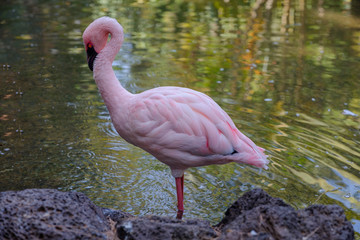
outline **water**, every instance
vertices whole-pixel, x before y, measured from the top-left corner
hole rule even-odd
[[[220,220],[225,209],[246,191],[260,186],[273,196],[280,197],[297,209],[314,204],[338,204],[344,208],[347,218],[352,222],[359,238],[360,230],[360,50],[359,10],[354,1],[256,1],[100,1],[93,3],[86,1],[8,1],[0,6],[0,162],[0,191],[31,188],[54,188],[66,191],[73,190],[85,193],[98,205],[126,211],[136,215],[154,214],[175,216],[176,208],[175,184],[168,168],[147,153],[127,143],[116,134],[88,67],[81,37],[82,32],[93,19],[105,15],[116,17],[126,31],[125,42],[113,65],[117,76],[128,90],[135,93],[158,86],[172,85],[188,87],[208,94],[230,115],[238,127],[257,144],[266,149],[271,161],[269,170],[263,171],[247,166],[233,164],[195,168],[187,171],[185,177],[185,218],[203,218],[215,223]]]

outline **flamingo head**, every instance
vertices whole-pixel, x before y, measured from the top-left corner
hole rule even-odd
[[[122,27],[115,19],[108,17],[102,17],[93,21],[86,29],[83,34],[83,41],[87,55],[88,65],[91,71],[93,71],[95,60],[98,54],[103,50],[107,43],[110,34],[111,36],[119,34],[122,42],[123,36],[123,31]]]

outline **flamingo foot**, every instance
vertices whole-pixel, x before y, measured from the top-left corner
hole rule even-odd
[[[183,215],[184,210],[180,210],[180,208],[177,213],[176,219],[177,219],[181,220]]]

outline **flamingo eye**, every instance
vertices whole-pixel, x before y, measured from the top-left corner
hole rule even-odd
[[[90,43],[88,43],[87,47],[90,48],[92,48],[94,46]]]

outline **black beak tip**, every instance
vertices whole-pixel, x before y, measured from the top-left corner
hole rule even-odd
[[[93,62],[88,61],[88,66],[91,71],[93,71]]]
[[[94,48],[95,47],[88,47],[87,52],[87,57],[88,65],[90,70],[93,71],[94,64],[97,54],[97,53]]]

